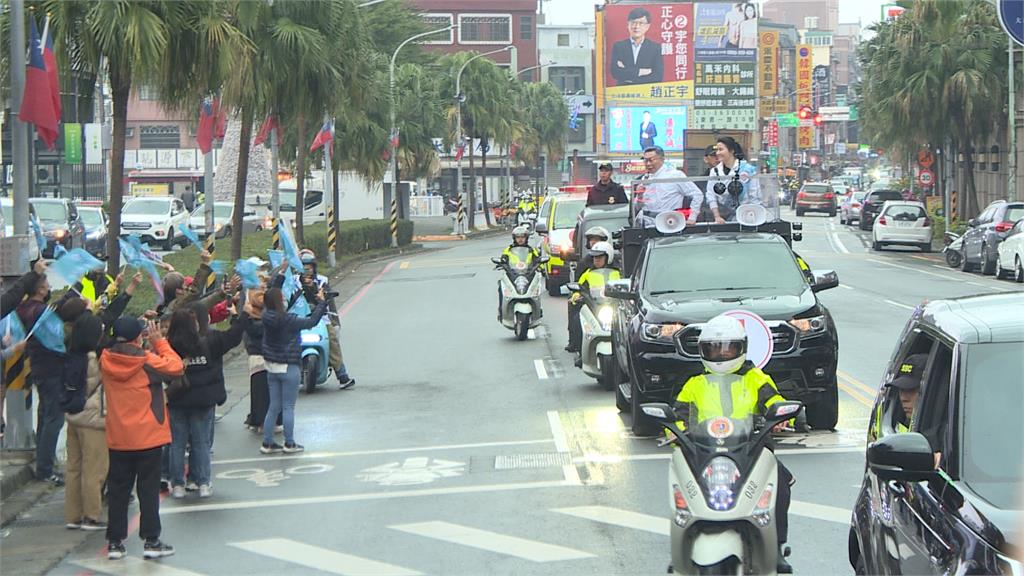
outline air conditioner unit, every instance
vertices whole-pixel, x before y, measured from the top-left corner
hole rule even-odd
[[[57,174],[56,176],[57,166],[53,165],[37,165],[36,170],[36,182],[39,184],[53,184],[57,183]]]

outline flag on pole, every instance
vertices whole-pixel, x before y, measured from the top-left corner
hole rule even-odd
[[[179,224],[179,230],[189,241],[193,245],[201,252],[205,249],[197,234],[188,226],[185,224]]]
[[[297,271],[302,271],[303,267],[298,252],[298,248],[290,229],[290,224],[281,218],[278,222],[278,227],[281,244],[284,254],[291,266]]]
[[[0,340],[8,342],[4,347],[15,344],[25,339],[26,335],[24,327],[16,313],[12,311],[1,319],[0,317]]]
[[[44,25],[43,38],[43,56],[49,81],[49,84],[55,115],[59,123],[62,113],[62,109],[57,65],[53,43],[53,35],[50,31],[50,18],[48,14]]]
[[[397,149],[399,145],[400,141],[400,130],[396,127],[391,133],[389,142],[393,149]]]
[[[312,152],[321,146],[327,145],[333,141],[333,121],[328,120],[324,122],[320,130],[317,134],[310,147],[309,151]]]
[[[21,121],[34,124],[39,137],[46,145],[48,149],[53,149],[58,136],[58,118],[54,108],[51,87],[35,18],[30,16],[30,36],[28,61],[26,67],[24,92],[19,117]]]
[[[510,160],[514,160],[520,147],[519,142],[513,142],[510,147],[509,152],[509,156]]]
[[[304,295],[297,298],[289,310],[289,312],[301,317],[308,317],[311,313],[311,309],[309,304]]]
[[[163,290],[163,284],[156,269],[155,263],[150,260],[141,257],[134,266],[146,272],[150,279],[153,287],[158,296],[157,303],[159,305],[163,303],[165,298]]]
[[[64,323],[55,312],[53,307],[47,306],[39,316],[28,335],[30,336],[34,335],[37,342],[49,350],[62,353],[66,352],[64,341]]]
[[[282,251],[278,250],[268,249],[268,259],[270,263],[272,269],[276,269],[281,265],[284,260],[284,255]]]
[[[259,268],[257,264],[246,259],[238,259],[235,264],[234,271],[240,278],[242,282],[242,286],[246,289],[255,289],[261,286],[258,272]]]
[[[38,247],[40,254],[45,250],[47,244],[45,239],[42,233],[41,228],[38,222],[35,218],[30,217],[30,225]]]
[[[226,131],[226,116],[223,110],[221,110],[219,100],[209,96],[204,98],[201,105],[199,125],[197,129],[196,138],[197,143],[201,151],[204,155],[210,152],[212,145],[214,139],[223,139]]]
[[[273,115],[268,115],[261,127],[253,142],[253,146],[259,146],[265,143],[268,139],[272,130],[279,129],[279,126],[276,119]]]
[[[49,268],[69,285],[73,285],[79,281],[85,274],[92,270],[101,269],[103,266],[103,262],[94,257],[85,250],[81,248],[74,248],[68,252],[65,248],[63,256],[58,258],[50,264]],[[56,247],[64,248],[58,243],[55,248],[55,256],[57,252]]]
[[[466,146],[464,142],[459,145],[459,146],[456,152],[455,159],[457,161],[461,160],[465,152]]]

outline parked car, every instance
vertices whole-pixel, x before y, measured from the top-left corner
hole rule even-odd
[[[548,196],[544,201],[538,213],[536,231],[541,237],[541,251],[550,258],[545,265],[546,271],[546,288],[550,296],[558,296],[562,286],[569,282],[569,260],[574,252],[572,234],[580,212],[585,208],[586,196],[556,193]]]
[[[891,200],[896,201],[903,201],[902,193],[896,190],[887,189],[885,190],[872,190],[864,198],[861,203],[861,211],[858,223],[859,228],[866,231],[871,229],[875,219],[880,212],[884,203]]]
[[[859,221],[861,212],[862,201],[866,196],[867,192],[853,192],[846,197],[840,206],[840,223],[849,225],[855,220]]]
[[[159,244],[163,250],[170,250],[176,242],[183,244],[188,241],[178,232],[180,224],[189,225],[189,215],[180,199],[172,197],[135,197],[126,202],[122,209],[121,236],[134,234],[139,235],[143,241],[152,244]]]
[[[214,202],[214,214],[215,238],[221,238],[230,237],[232,232],[231,228],[233,220],[234,203],[230,202]],[[253,206],[245,206],[243,213],[242,233],[262,230],[266,225],[267,219],[265,214],[260,214],[263,210]],[[190,217],[190,226],[200,238],[206,238],[208,234],[205,225],[205,204],[200,204],[193,211]]]
[[[795,207],[797,216],[801,216],[807,212],[826,212],[830,216],[836,216],[837,206],[834,192],[829,184],[821,182],[805,182],[797,194]]]
[[[979,269],[983,275],[991,275],[996,273],[997,248],[1018,220],[1024,216],[1024,202],[1008,202],[1003,199],[991,203],[977,218],[968,221],[968,227],[963,236],[964,271]]]
[[[53,258],[55,248],[58,243],[68,250],[84,246],[85,229],[77,210],[70,200],[63,198],[46,198],[38,197],[29,199],[30,203],[34,208],[46,242],[46,246],[42,255],[47,258]]]
[[[1024,218],[1018,220],[1012,229],[1008,232],[1006,237],[997,247],[998,254],[996,266],[996,277],[1001,278],[1013,278],[1017,283],[1024,282]]]
[[[10,237],[14,235],[13,199],[9,198],[0,198],[0,234],[3,237]],[[29,262],[37,260],[40,256],[38,244],[34,239],[28,243],[29,247]],[[30,202],[29,209],[30,219],[38,223],[34,208]],[[31,228],[28,233],[32,236]]]
[[[87,205],[79,202],[78,211],[80,216],[85,227],[85,239],[84,248],[89,252],[98,258],[106,258],[106,247],[108,224],[108,218],[101,205]]]
[[[1005,293],[926,302],[913,313],[891,359],[871,413],[863,481],[852,515],[848,541],[849,561],[857,574],[1022,574],[1019,541],[1022,512],[1021,487],[1024,483],[1024,421],[1020,417],[1020,406],[1024,404],[1024,389],[1020,382],[1020,351],[1024,346],[1024,293]],[[885,385],[908,373],[921,382],[910,417],[903,409],[898,388]],[[907,369],[923,359],[916,355],[924,355],[924,369]]]
[[[931,220],[927,216],[924,203],[913,201],[886,201],[883,206],[880,214],[873,225],[872,234],[872,249],[878,251],[888,245],[906,245],[919,247],[922,252],[931,252],[932,230]]]

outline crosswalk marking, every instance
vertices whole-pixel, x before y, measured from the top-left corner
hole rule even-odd
[[[669,518],[649,515],[611,507],[601,506],[581,506],[575,507],[552,509],[552,511],[601,523],[624,527],[664,535],[670,535]]]
[[[283,538],[266,539],[232,543],[228,545],[260,555],[323,571],[331,574],[369,576],[420,576],[420,572],[398,566],[322,548]]]
[[[536,562],[546,562],[592,558],[593,554],[574,549],[516,537],[440,521],[426,522],[391,526],[390,528],[408,533],[516,557]]]
[[[204,576],[201,574],[166,564],[161,561],[147,561],[140,558],[128,556],[119,560],[113,561],[103,558],[90,558],[72,561],[72,563],[97,574],[106,574],[114,576]]]

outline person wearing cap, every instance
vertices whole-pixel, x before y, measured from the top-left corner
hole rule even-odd
[[[929,357],[928,352],[909,355],[900,365],[898,369],[898,374],[887,386],[897,390],[902,411],[897,412],[893,427],[896,433],[906,433],[912,430],[914,422],[915,410],[923,381],[925,368]],[[879,402],[877,406],[875,418],[875,438],[881,437],[882,407],[884,403]],[[938,468],[941,460],[941,452],[934,452],[935,460],[935,467]],[[930,444],[934,447],[936,442],[926,434]]]
[[[604,163],[599,165],[599,181],[593,185],[588,193],[586,206],[617,204],[624,204],[628,202],[623,186],[612,179],[613,168],[610,163]]]
[[[652,227],[656,217],[662,213],[674,211],[683,208],[685,199],[689,197],[691,213],[687,223],[694,223],[699,216],[706,196],[693,182],[672,181],[686,174],[666,164],[664,151],[659,145],[644,150],[643,159],[647,171],[642,193],[636,195],[637,208],[636,221],[641,227]],[[719,220],[718,209],[714,196],[708,196],[709,206],[716,220]]]
[[[139,534],[144,540],[144,558],[157,558],[175,553],[174,548],[160,541],[161,529],[159,507],[162,448],[172,441],[163,382],[183,375],[184,367],[181,359],[164,338],[157,324],[151,320],[145,325],[137,318],[123,317],[114,321],[112,332],[114,344],[100,355],[100,371],[104,389],[106,410],[105,431],[109,456],[107,541],[109,559],[121,559],[127,554],[123,541],[128,536],[128,506],[133,484],[136,488],[141,514]],[[148,339],[152,352],[143,348],[143,337]]]

